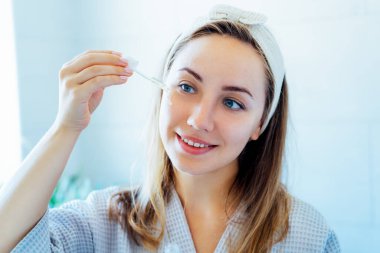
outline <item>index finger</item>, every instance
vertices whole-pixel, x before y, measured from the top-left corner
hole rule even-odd
[[[125,59],[121,58],[121,53],[109,50],[92,50],[84,53],[80,55],[75,58],[70,62],[65,65],[66,71],[73,73],[77,73],[91,66],[96,65],[111,65],[127,67],[128,63]]]

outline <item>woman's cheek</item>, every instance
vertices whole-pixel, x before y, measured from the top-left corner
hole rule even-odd
[[[177,95],[173,95],[171,98],[169,106],[169,111],[171,115],[173,123],[174,124],[178,126],[178,125],[182,125],[184,120],[186,123],[186,119],[187,110],[189,109],[190,105],[190,104],[185,101],[186,100]]]
[[[225,122],[229,122],[229,124],[223,124],[219,127],[223,128],[221,130],[224,134],[224,136],[231,145],[236,147],[240,149],[243,149],[249,140],[252,133],[252,125],[247,124],[247,120],[249,119],[239,120],[233,120],[231,119],[227,120],[227,118]]]
[[[160,126],[161,130],[170,130],[169,128],[175,127],[175,125],[177,125],[178,118],[181,114],[182,113],[178,111],[182,108],[181,102],[176,96],[171,93],[166,93],[168,94],[164,94],[162,99],[160,111]]]

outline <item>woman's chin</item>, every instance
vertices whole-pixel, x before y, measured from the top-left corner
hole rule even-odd
[[[175,174],[179,173],[184,174],[190,175],[192,176],[196,176],[203,175],[208,173],[210,172],[206,170],[195,166],[174,166]]]

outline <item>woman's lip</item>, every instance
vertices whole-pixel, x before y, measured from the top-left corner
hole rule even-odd
[[[204,154],[208,152],[216,147],[215,145],[211,145],[207,147],[200,148],[198,147],[194,147],[189,145],[182,140],[181,136],[177,134],[176,136],[177,142],[178,140],[179,145],[183,151],[192,155],[200,155]]]
[[[204,141],[200,139],[196,138],[190,136],[177,134],[179,137],[180,138],[186,138],[184,139],[190,140],[195,143],[195,142],[198,143],[203,144],[209,146],[217,146],[210,143]]]

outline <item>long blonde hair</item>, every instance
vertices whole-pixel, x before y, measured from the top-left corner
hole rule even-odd
[[[242,232],[240,244],[232,251],[239,252],[268,252],[274,244],[284,239],[288,231],[290,203],[288,194],[281,181],[281,176],[286,134],[288,107],[288,96],[286,79],[284,78],[282,89],[278,105],[267,127],[257,140],[248,142],[238,158],[239,168],[237,175],[230,189],[226,204],[233,207],[242,202],[244,207],[243,211],[247,214],[244,223],[249,229]],[[157,250],[163,238],[166,220],[165,207],[170,200],[174,179],[173,166],[164,149],[159,135],[158,124],[159,111],[162,93],[159,92],[152,116],[149,150],[148,152],[149,158],[148,166],[149,170],[141,187],[117,193],[111,198],[109,212],[111,220],[117,221],[121,226],[133,239],[139,245],[153,251]],[[261,121],[263,122],[267,116],[270,104],[273,99],[273,78],[270,68],[262,51],[248,30],[244,25],[228,21],[214,21],[203,26],[181,41],[168,57],[169,63],[167,69],[162,72],[168,73],[178,53],[189,42],[200,37],[216,34],[233,37],[245,43],[249,43],[261,55],[266,67],[267,85],[265,109]]]

